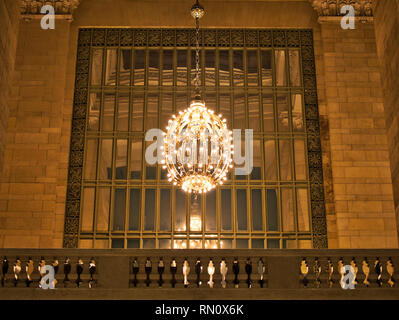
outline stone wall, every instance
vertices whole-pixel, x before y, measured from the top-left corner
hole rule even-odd
[[[375,2],[375,28],[377,43],[377,47],[380,59],[382,75],[382,83],[384,91],[384,97],[386,121],[388,136],[388,142],[390,153],[392,177],[394,193],[394,197],[396,208],[396,219],[399,224],[399,0],[380,0]]]

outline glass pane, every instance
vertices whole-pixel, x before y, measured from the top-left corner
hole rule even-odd
[[[247,70],[248,74],[247,76],[248,86],[257,86],[258,84],[258,58],[257,51],[251,50],[247,52]]]
[[[96,228],[97,232],[108,232],[109,219],[110,197],[110,188],[99,188],[97,191],[97,199],[98,197],[97,204],[96,224]]]
[[[248,97],[248,103],[249,123],[249,128],[253,129],[255,131],[260,131],[259,112],[259,98],[258,94],[249,94]]]
[[[174,244],[173,248],[176,249],[186,249],[187,247],[187,241],[185,240],[174,240]]]
[[[239,249],[248,249],[248,239],[237,239],[236,242],[236,248]]]
[[[189,243],[190,249],[202,249],[202,240],[190,240]]]
[[[265,179],[274,181],[277,180],[277,165],[276,156],[275,141],[273,140],[265,140],[264,144],[265,148]]]
[[[308,194],[307,189],[297,189],[297,200],[298,222],[298,230],[301,231],[308,231],[310,230],[309,223],[309,217],[308,198]]]
[[[273,94],[263,94],[262,97],[263,111],[264,131],[269,132],[273,131],[275,130],[274,117]]]
[[[79,246],[77,246],[81,249],[89,249],[93,248],[93,240],[84,239],[80,239],[79,242]]]
[[[140,240],[138,239],[127,239],[127,248],[140,248]]]
[[[216,83],[215,78],[215,51],[211,50],[206,50],[205,53],[205,82],[206,86],[215,86]]]
[[[233,247],[233,240],[229,239],[222,239],[220,242],[220,248],[223,249],[232,249]]]
[[[144,96],[139,94],[140,95],[135,95],[133,96],[132,107],[132,116],[131,114],[132,123],[131,130],[134,131],[142,131],[143,129],[143,120],[144,100]]]
[[[141,179],[142,163],[142,141],[137,140],[133,140],[131,144],[131,150],[130,171],[130,178],[133,179]]]
[[[112,248],[124,248],[124,239],[112,239],[111,249]]]
[[[222,86],[230,86],[230,78],[229,59],[229,51],[227,50],[222,50],[220,51],[219,52],[219,85]]]
[[[293,198],[292,191],[293,190],[284,188],[281,192],[282,194],[282,215],[283,227],[283,231],[287,232],[294,231],[294,217]]]
[[[220,94],[220,112],[227,121],[227,125],[230,126],[232,126],[231,116],[231,112],[230,95],[228,94]]]
[[[262,239],[252,239],[252,248],[255,249],[263,249],[264,247],[264,240]]]
[[[102,74],[102,65],[103,49],[93,49],[92,56],[91,78],[91,84],[94,85],[99,85],[101,84]]]
[[[205,249],[218,249],[218,240],[207,240],[209,239],[205,240]]]
[[[305,144],[304,140],[295,140],[294,143],[295,164],[295,170],[296,180],[306,180],[305,151]]]
[[[275,189],[267,189],[267,230],[270,231],[278,231],[279,227],[278,210],[277,198],[277,194]]]
[[[109,247],[109,241],[108,239],[104,240],[102,240],[96,239],[94,243],[94,248],[99,249],[108,249]]]
[[[129,93],[120,93],[118,99],[118,111],[117,126],[117,130],[120,131],[128,131],[129,115],[129,101],[130,103]]]
[[[145,50],[135,50],[134,59],[134,85],[144,85],[145,69]]]
[[[275,53],[275,59],[276,85],[279,86],[286,86],[287,84],[286,78],[285,61],[285,51],[283,50],[276,50]]]
[[[104,96],[104,107],[102,119],[102,130],[105,131],[113,131],[114,125],[115,102],[115,93],[105,93]]]
[[[262,56],[262,85],[265,86],[272,86],[272,51],[270,50],[266,50],[268,51],[263,51],[261,52]]]
[[[101,93],[91,93],[90,96],[89,112],[88,131],[98,131],[99,127],[99,119],[101,104]]]
[[[216,99],[216,93],[214,92],[207,92],[206,95],[205,99],[206,103],[206,107],[216,112],[217,108]]]
[[[277,107],[278,113],[277,111],[278,117],[278,130],[284,132],[289,131],[289,109],[288,96],[286,95],[277,95]]]
[[[171,229],[171,193],[170,189],[161,189],[160,194],[160,230],[163,231],[170,231]]]
[[[178,93],[176,96],[176,112],[182,111],[187,108],[188,105],[187,100],[187,93]]]
[[[93,224],[94,204],[95,188],[85,188],[83,194],[83,204],[82,215],[81,230],[83,231],[87,231],[91,232],[93,229]]]
[[[111,179],[112,177],[112,170],[111,165],[113,149],[113,141],[110,139],[103,139],[101,143],[101,151],[99,163],[99,179]]]
[[[267,248],[273,249],[275,248],[279,249],[280,247],[280,240],[278,239],[268,239],[267,242]]]
[[[158,86],[159,84],[159,67],[160,63],[159,62],[159,51],[157,50],[149,50],[149,60],[148,79],[148,85],[151,86]]]
[[[261,180],[262,178],[262,157],[261,144],[260,140],[254,140],[253,143],[253,168],[251,174],[251,179],[254,180]]]
[[[243,55],[243,51],[241,51],[235,50],[237,51],[233,51],[233,75],[234,85],[237,86],[244,86],[244,74]]]
[[[232,226],[231,207],[231,190],[229,189],[221,189],[221,219],[222,229],[225,230],[232,230]]]
[[[155,180],[157,176],[157,167],[155,166],[146,166],[146,174],[145,178],[149,180]]]
[[[173,107],[173,94],[171,93],[163,93],[162,98],[162,104],[161,108],[162,112],[161,117],[161,130],[166,131],[166,127],[168,124],[169,119],[171,119]]]
[[[247,224],[247,196],[246,189],[237,189],[236,192],[236,200],[237,220],[237,229],[240,231],[244,231],[248,229]]]
[[[87,140],[86,149],[86,156],[84,168],[85,172],[85,176],[84,174],[85,179],[95,179],[96,177],[96,172],[97,164],[96,166],[97,160],[97,143],[98,143],[97,139],[89,139]]]
[[[119,84],[122,86],[129,86],[130,84],[131,70],[132,56],[132,52],[130,49],[126,50],[127,49],[121,49],[120,54],[120,61],[119,66],[120,64],[119,71]]]
[[[163,50],[163,66],[162,77],[163,81],[162,84],[166,86],[170,86],[173,85],[173,50]]]
[[[143,248],[146,249],[154,249],[155,247],[155,239],[143,239]]]
[[[298,240],[298,248],[301,249],[312,249],[312,241],[310,240]]]
[[[252,203],[251,201],[252,209],[252,230],[255,231],[261,231],[263,230],[263,226],[262,205],[262,191],[259,189],[252,189],[251,191],[251,195]]]
[[[146,122],[146,129],[148,130],[154,128],[158,128],[158,94],[149,94],[147,98]]]
[[[180,85],[187,86],[187,51],[185,50],[178,50],[177,53],[177,83],[178,87]]]
[[[118,179],[126,179],[127,177],[127,140],[125,139],[118,139],[117,141],[116,160],[115,158],[116,164],[115,163],[116,170],[115,168],[116,172],[115,178]]]
[[[123,231],[124,229],[125,224],[126,208],[126,189],[115,189],[114,199],[113,228],[114,231]]]
[[[245,129],[246,127],[245,114],[245,97],[244,93],[239,93],[241,94],[235,94],[234,99],[234,129]]]
[[[106,74],[105,72],[105,85],[112,86],[116,85],[117,69],[117,50],[115,49],[107,49]]]
[[[303,131],[304,129],[303,122],[302,101],[302,95],[300,94],[294,94],[291,96],[292,102],[291,100],[292,106],[292,120],[293,130],[296,131]]]
[[[130,194],[129,215],[129,230],[136,231],[138,231],[140,226],[140,217],[141,197],[141,190],[139,189],[130,189]]]
[[[169,239],[160,239],[159,242],[159,248],[162,249],[171,249],[171,240]]]
[[[216,231],[217,227],[216,208],[216,190],[207,193],[206,196],[206,230],[209,231]]]
[[[299,55],[299,51],[297,50],[290,50],[289,53],[289,58],[290,78],[290,82],[291,86],[300,86],[300,72]]]
[[[284,239],[283,242],[283,248],[286,249],[296,249],[297,247],[297,241],[295,240],[290,240]]]
[[[290,180],[292,179],[291,168],[291,145],[290,140],[281,140],[279,141],[280,161],[280,179],[284,181],[285,180]]]
[[[191,194],[190,201],[190,231],[201,231],[202,229],[202,222],[201,197]]]
[[[185,192],[179,189],[177,189],[175,194],[176,198],[176,202],[175,221],[175,231],[185,231],[186,229],[186,196]]]
[[[155,212],[156,196],[155,189],[146,189],[145,192],[145,209],[144,226],[144,230],[155,231]]]

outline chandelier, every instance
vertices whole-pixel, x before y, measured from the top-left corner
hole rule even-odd
[[[195,97],[191,102],[189,107],[177,115],[173,115],[168,122],[167,131],[164,135],[164,143],[162,149],[163,161],[162,159],[163,169],[167,170],[168,181],[180,187],[186,192],[195,194],[207,192],[222,184],[227,178],[228,169],[233,167],[231,157],[233,153],[232,136],[232,132],[227,129],[226,119],[222,119],[222,114],[216,115],[213,110],[206,108],[205,103],[202,99],[199,83],[199,78],[200,74],[199,69],[199,20],[205,13],[204,9],[197,0],[191,9],[191,14],[195,20],[196,24],[196,60],[195,89]]]

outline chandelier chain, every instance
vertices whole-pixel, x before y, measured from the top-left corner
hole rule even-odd
[[[200,77],[200,53],[200,43],[199,45],[200,39],[199,20],[199,18],[197,17],[195,18],[196,22],[196,67],[195,86],[195,90],[197,95],[200,95],[199,76]]]

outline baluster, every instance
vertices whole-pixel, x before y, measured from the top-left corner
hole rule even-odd
[[[13,267],[14,277],[14,287],[17,287],[17,283],[18,285],[21,269],[21,260],[17,257]]]
[[[320,277],[322,270],[319,260],[316,256],[315,259],[313,269],[313,271],[315,275],[315,286],[316,288],[320,288],[321,282]]]
[[[4,287],[7,275],[9,268],[9,263],[7,258],[6,255],[3,259],[2,264],[2,278],[1,282],[3,288]]]
[[[306,258],[303,258],[301,262],[300,268],[301,278],[301,282],[305,288],[306,287],[307,287],[309,280],[308,281],[307,277],[309,270],[308,264],[306,260]]]
[[[225,258],[222,258],[222,261],[220,263],[220,271],[222,278],[221,282],[222,288],[226,288],[226,276],[228,271],[228,267]]]
[[[184,278],[183,283],[184,283],[184,287],[187,288],[189,284],[188,277],[188,276],[190,272],[190,268],[189,263],[187,259],[188,258],[185,258],[183,263],[183,267],[182,270]]]
[[[89,269],[90,277],[88,285],[89,288],[93,288],[92,287],[96,282],[95,278],[94,280],[94,275],[96,271],[96,264],[94,259],[93,256],[90,260],[89,265]]]
[[[212,260],[212,258],[211,257],[207,268],[207,270],[209,275],[209,279],[208,284],[210,288],[213,288],[214,285],[213,276],[215,272],[215,268],[214,264]]]
[[[65,259],[64,266],[64,278],[63,283],[64,287],[67,287],[67,285],[70,281],[69,279],[69,275],[71,271],[71,266],[70,259],[68,257]]]
[[[264,278],[265,268],[266,270],[265,265],[261,257],[258,262],[258,273],[260,276],[260,278],[259,283],[261,288],[263,288],[264,282]]]
[[[57,258],[55,256],[52,263],[52,265],[54,269],[54,279],[53,283],[54,289],[55,287],[58,282],[56,278],[59,268],[59,262]]]
[[[40,276],[39,279],[39,288],[41,288],[41,281],[43,277],[45,274],[46,273],[42,273],[42,267],[43,269],[46,264],[46,262],[43,256],[42,258],[41,256],[40,261],[38,267],[38,271]]]
[[[246,281],[249,289],[250,288],[252,287],[251,275],[252,271],[252,263],[250,259],[251,258],[247,258],[246,264],[245,267],[245,271],[247,275],[247,279]]]
[[[27,287],[30,287],[30,285],[33,281],[31,276],[34,271],[34,263],[31,257],[29,257],[28,260],[27,265],[26,263],[25,271],[27,275],[26,284]]]
[[[161,256],[158,264],[159,282],[158,280],[159,287],[162,287],[164,281],[163,280],[163,275],[165,268],[164,262],[162,257]]]
[[[83,259],[78,258],[78,260],[76,266],[77,279],[76,282],[77,287],[79,288],[81,283],[84,282],[81,279],[81,275],[83,271],[84,264],[82,260]]]
[[[354,274],[353,283],[356,286],[358,283],[357,278],[358,268],[356,262],[355,257],[353,257],[350,264],[352,266]]]
[[[345,274],[344,263],[343,258],[341,257],[338,262],[338,273],[339,273],[341,277],[339,283],[340,281],[340,285],[343,289],[344,285],[344,280],[343,282]]]
[[[238,277],[240,270],[239,262],[236,257],[235,259],[234,257],[233,268],[233,272],[235,276],[233,281],[235,288],[239,288],[239,281]]]
[[[370,285],[369,278],[370,273],[370,269],[368,261],[366,256],[362,262],[362,269],[364,276],[365,274],[365,280],[364,278],[363,284],[367,287],[371,286]]]
[[[175,277],[177,272],[177,264],[175,258],[172,258],[172,260],[170,266],[170,271],[172,275],[171,284],[173,288],[175,288],[176,282],[177,282]]]
[[[394,273],[395,271],[393,263],[391,257],[389,257],[387,261],[387,271],[389,275],[389,277],[388,284],[391,288],[395,286]]]
[[[134,287],[137,287],[138,282],[137,277],[137,275],[139,271],[139,264],[137,260],[137,256],[135,259],[134,257],[133,266],[132,264],[134,277],[133,283]]]
[[[199,257],[198,256],[195,267],[195,272],[197,276],[196,283],[198,288],[199,287],[200,287],[202,283],[200,277],[201,274],[203,270],[203,268]]]
[[[330,258],[328,258],[328,263],[327,268],[329,276],[328,277],[328,284],[330,288],[332,287],[334,283],[333,276],[334,269],[333,264]]]
[[[152,263],[149,257],[147,257],[147,259],[145,263],[146,282],[146,286],[149,287],[151,282],[150,277],[150,276],[152,269]]]
[[[382,265],[379,258],[377,256],[374,266],[374,270],[377,275],[377,279],[376,281],[378,285],[379,286],[381,287],[383,282],[382,279],[382,274],[383,268],[382,270]]]

